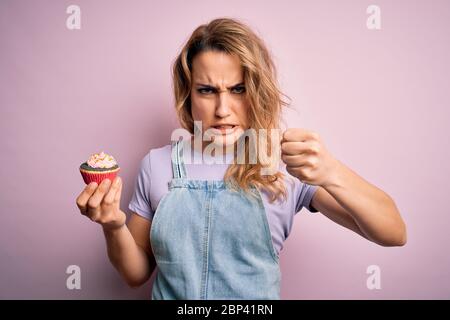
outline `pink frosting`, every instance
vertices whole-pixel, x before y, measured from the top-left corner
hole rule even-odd
[[[115,159],[111,156],[107,154],[102,151],[102,152],[98,154],[98,153],[92,155],[87,162],[88,165],[93,168],[110,168],[116,165],[117,165],[117,163]]]

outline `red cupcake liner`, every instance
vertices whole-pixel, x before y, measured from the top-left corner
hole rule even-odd
[[[112,182],[117,175],[117,174],[120,170],[120,168],[116,170],[111,172],[96,172],[92,171],[88,172],[79,170],[81,171],[80,172],[84,181],[87,185],[92,182],[96,182],[99,185],[104,179],[108,179]]]

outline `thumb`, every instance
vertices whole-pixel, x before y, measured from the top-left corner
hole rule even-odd
[[[280,139],[280,145],[288,140],[285,139],[285,134],[287,130],[288,129],[284,130],[285,131],[281,132]]]
[[[114,199],[114,202],[119,204],[120,205],[121,196],[122,188],[122,180],[119,176],[118,178],[119,182],[119,186],[117,191],[116,192]]]

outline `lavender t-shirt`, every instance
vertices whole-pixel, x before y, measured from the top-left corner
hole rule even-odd
[[[145,218],[151,220],[156,210],[161,199],[168,191],[168,182],[173,178],[171,160],[171,145],[167,145],[160,148],[153,149],[142,159],[139,172],[135,186],[134,193],[128,207],[132,211]],[[282,249],[283,243],[287,238],[292,228],[294,215],[304,207],[311,212],[317,212],[317,210],[311,206],[311,200],[318,187],[313,185],[309,185],[290,175],[286,170],[284,166],[280,166],[280,171],[287,175],[286,183],[287,197],[286,202],[282,199],[270,203],[269,199],[269,194],[264,191],[260,192],[265,209],[271,233],[273,244],[278,255]],[[227,169],[231,159],[227,157],[223,164],[207,164],[207,160],[201,164],[185,161],[186,170],[188,179],[211,180],[222,180]],[[199,156],[198,151],[193,151],[193,156]],[[184,154],[186,160],[188,155]]]

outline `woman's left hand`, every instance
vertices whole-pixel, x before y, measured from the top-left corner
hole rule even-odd
[[[331,183],[336,175],[339,164],[339,161],[332,156],[325,147],[319,135],[314,132],[299,128],[291,128],[284,131],[281,143],[281,158],[285,164],[288,172],[299,179],[303,182],[312,185],[324,186]]]

